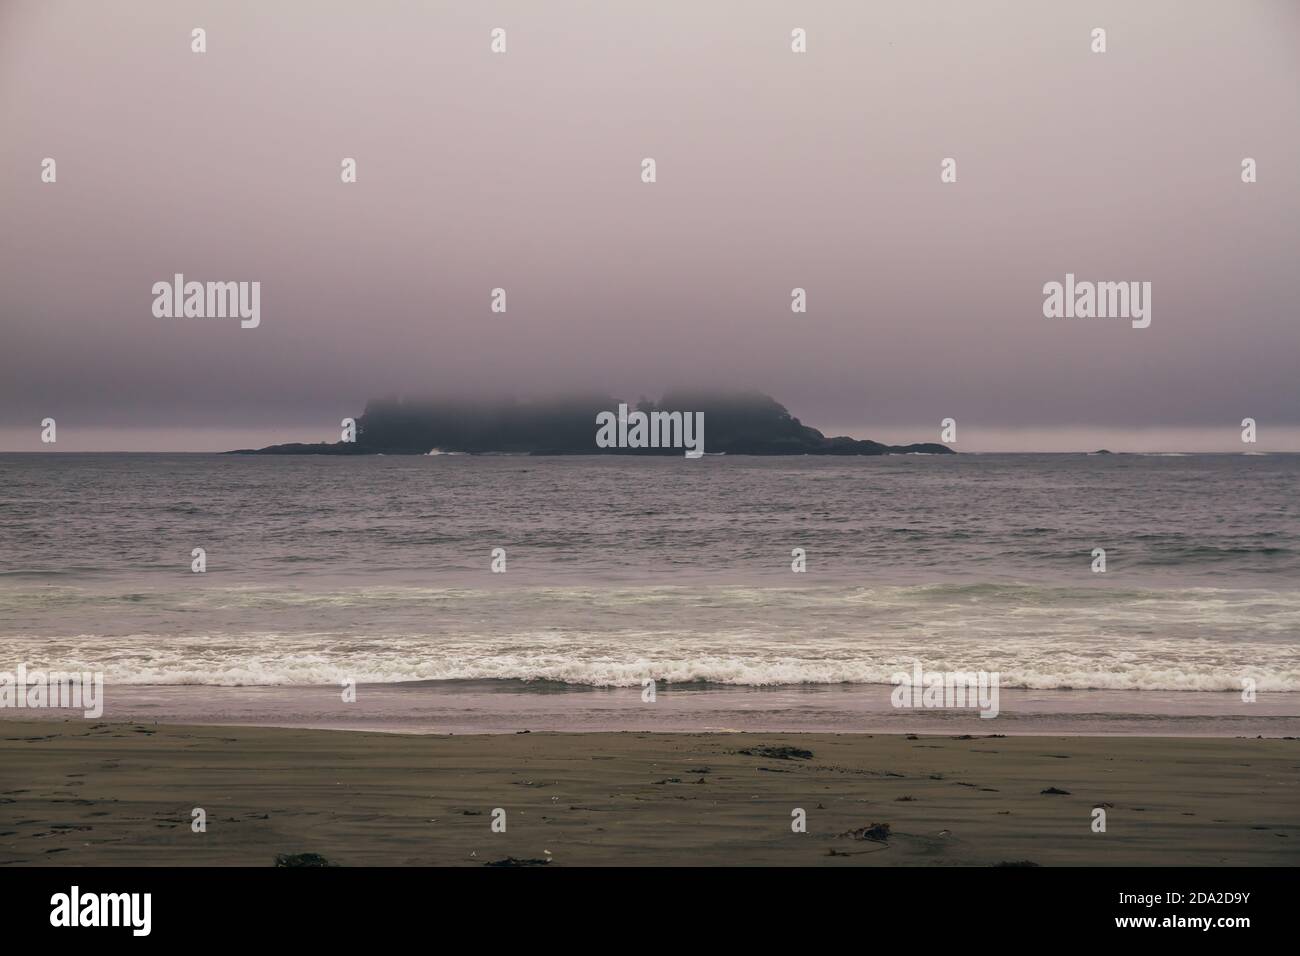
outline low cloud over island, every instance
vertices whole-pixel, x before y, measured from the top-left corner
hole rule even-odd
[[[342,439],[337,442],[279,444],[259,449],[240,449],[231,454],[424,454],[433,453],[567,455],[586,454],[682,455],[683,447],[698,448],[709,454],[774,455],[836,455],[953,454],[950,448],[940,442],[893,445],[841,436],[829,438],[816,428],[805,425],[774,398],[758,392],[708,393],[666,393],[659,403],[643,398],[633,406],[610,397],[593,395],[530,401],[513,400],[389,399],[371,401],[353,427],[348,419],[342,420]],[[694,429],[693,422],[703,422],[703,435]],[[609,442],[614,433],[622,440]]]

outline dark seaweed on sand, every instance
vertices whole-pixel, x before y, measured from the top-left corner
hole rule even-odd
[[[288,854],[282,853],[276,856],[275,867],[327,867],[338,866],[332,863],[322,856],[315,853]]]
[[[787,746],[762,746],[738,751],[739,754],[774,759],[788,760],[793,759],[810,759],[814,756],[813,752],[805,749]]]

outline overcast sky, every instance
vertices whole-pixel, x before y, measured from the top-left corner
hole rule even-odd
[[[1238,449],[1241,418],[1258,420],[1261,450],[1300,450],[1300,3],[1278,2],[741,2],[233,2],[0,0],[0,450],[39,450],[39,420],[56,418],[61,448],[208,449],[337,436],[337,422],[376,395],[472,392],[524,396],[586,387],[633,399],[682,385],[759,388],[823,431],[888,440],[936,440],[941,418],[958,420],[960,449]],[[1082,279],[1152,282],[1152,321],[1044,318],[1042,286],[1070,272]],[[154,317],[152,285],[180,272],[193,281],[260,281],[262,323]],[[490,52],[491,28],[507,29],[507,54]],[[808,53],[790,52],[792,28],[807,29]],[[790,312],[793,287],[807,289],[808,313]],[[1090,52],[1092,28],[1107,28],[1107,53]],[[1258,183],[1241,183],[1242,158],[1258,161]],[[357,159],[358,182],[340,182],[342,158]],[[489,311],[492,288],[506,288],[508,312]],[[957,183],[939,182],[943,158],[957,159]],[[192,28],[207,30],[207,53],[190,52]],[[642,158],[657,160],[657,183],[641,182]],[[43,158],[57,160],[57,183],[41,183]]]

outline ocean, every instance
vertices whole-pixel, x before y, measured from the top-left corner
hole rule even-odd
[[[123,454],[0,454],[0,666],[104,672],[112,713],[131,717],[430,729],[609,728],[754,726],[860,729],[902,726],[888,699],[891,675],[920,661],[927,670],[997,672],[1014,721],[1017,701],[1066,732],[1094,720],[1197,717],[1174,732],[1294,731],[1300,708],[1300,455],[999,455],[755,458],[516,457],[512,456],[326,457]],[[364,688],[354,706],[338,699],[344,680]],[[668,707],[642,707],[647,678]],[[206,572],[191,571],[195,548],[205,551]],[[1105,549],[1105,573],[1093,571],[1095,548]],[[1242,701],[1243,679],[1252,681],[1258,700]],[[807,571],[791,570],[800,548]]]

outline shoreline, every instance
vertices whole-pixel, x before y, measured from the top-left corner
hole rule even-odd
[[[279,854],[317,853],[337,865],[481,865],[513,860],[549,865],[1292,865],[1300,861],[1300,741],[1211,738],[931,736],[840,734],[583,733],[450,736],[46,720],[0,723],[0,865],[271,866]],[[492,831],[493,811],[505,810],[507,832]],[[791,830],[796,809],[806,814],[806,833]],[[1096,809],[1106,810],[1106,832],[1093,832]],[[191,828],[197,808],[204,813],[205,832]]]
[[[248,726],[425,734],[508,734],[520,731],[586,733],[644,732],[675,733],[997,734],[1011,736],[1300,737],[1300,692],[1262,692],[1249,704],[1231,691],[1052,690],[1000,689],[998,716],[983,719],[975,709],[894,708],[891,702],[892,684],[814,684],[761,687],[708,684],[659,683],[653,703],[644,700],[642,687],[609,687],[522,680],[454,680],[355,685],[355,702],[345,703],[338,685],[104,685],[102,721],[209,726]],[[83,717],[81,710],[0,708],[0,724]]]

